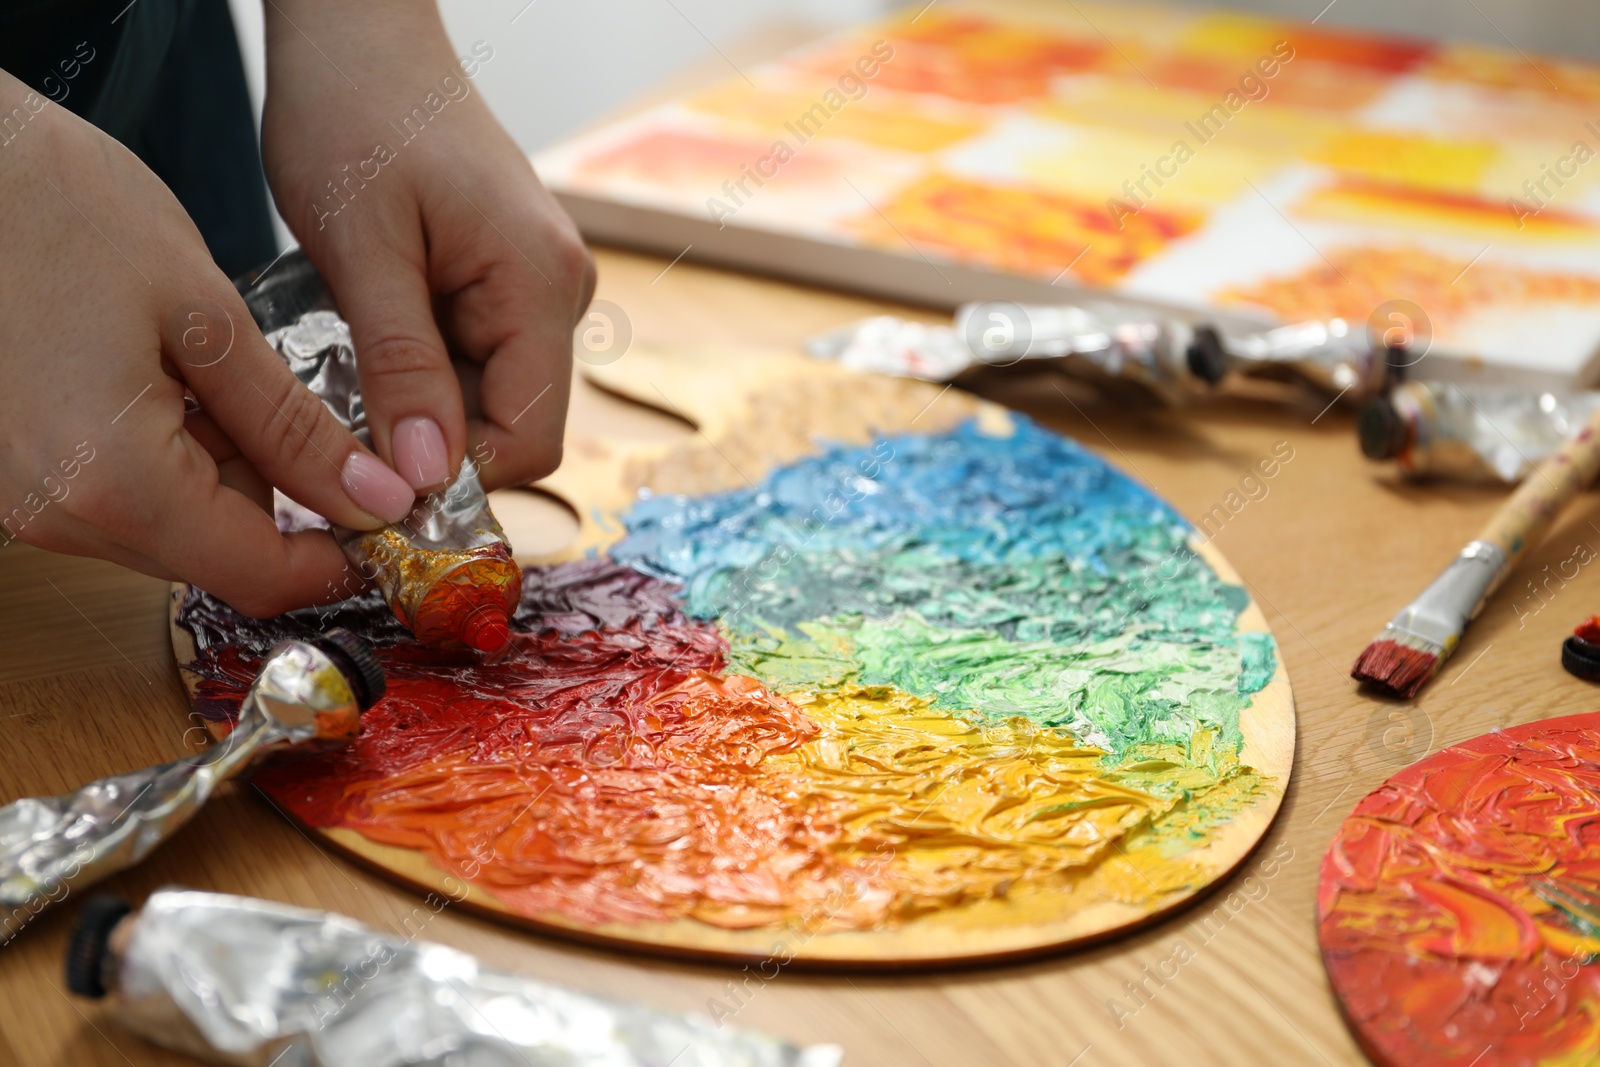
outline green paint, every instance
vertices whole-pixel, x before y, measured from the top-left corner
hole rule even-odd
[[[1263,689],[1272,679],[1276,672],[1275,642],[1270,634],[1260,632],[1240,633],[1236,639],[1242,654],[1242,661],[1239,688],[1240,695],[1250,695]]]
[[[1021,715],[1039,727],[1060,728],[1120,759],[1126,752],[1151,743],[1184,744],[1199,729],[1210,729],[1235,750],[1242,740],[1238,723],[1239,712],[1272,673],[1271,641],[1250,641],[1242,661],[1240,647],[1227,642],[1153,643],[1142,639],[1136,630],[1107,640],[1067,644],[1047,641],[1018,642],[981,630],[954,630],[931,624],[913,612],[900,612],[883,620],[848,616],[802,624],[797,639],[769,628],[759,635],[727,629],[733,670],[762,678],[781,691],[852,683],[889,686],[930,697],[938,708],[995,722]],[[1255,665],[1253,674],[1241,670],[1241,661]]]
[[[682,582],[687,613],[717,620],[730,645],[730,670],[758,677],[780,692],[820,691],[846,686],[890,687],[931,700],[939,710],[991,725],[1021,717],[1037,728],[1058,729],[1105,752],[1105,763],[1168,782],[1158,792],[1176,796],[1196,738],[1204,738],[1210,768],[1225,781],[1242,742],[1239,713],[1276,673],[1271,635],[1235,632],[1248,594],[1219,577],[1187,544],[1191,529],[1156,498],[1073,444],[1020,419],[1012,437],[989,437],[969,425],[945,435],[894,437],[864,449],[838,448],[775,471],[759,486],[704,498],[642,498],[628,516],[628,536],[614,554],[642,569]],[[1178,760],[1148,751],[1153,745],[1184,753]]]

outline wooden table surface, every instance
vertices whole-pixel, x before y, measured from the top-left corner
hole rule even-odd
[[[1579,618],[1599,609],[1600,577],[1588,571],[1535,599],[1526,583],[1586,540],[1600,547],[1600,513],[1588,495],[1510,580],[1437,681],[1410,705],[1360,694],[1347,670],[1366,641],[1473,533],[1501,496],[1489,488],[1403,485],[1360,458],[1349,413],[1307,396],[1287,401],[1235,396],[1176,412],[1120,410],[1056,379],[997,376],[979,389],[1070,435],[1152,486],[1195,520],[1223,502],[1258,459],[1286,441],[1294,456],[1215,536],[1264,609],[1288,666],[1300,717],[1294,775],[1278,822],[1243,869],[1193,906],[1148,929],[1101,946],[1021,965],[891,976],[813,975],[790,969],[750,986],[733,1022],[805,1042],[838,1042],[849,1064],[1025,1064],[1052,1067],[1141,1064],[1361,1063],[1339,1015],[1318,957],[1314,923],[1316,871],[1331,835],[1356,801],[1398,767],[1442,746],[1509,724],[1595,709],[1596,692],[1559,668],[1558,643]],[[168,645],[164,583],[97,561],[54,556],[17,544],[0,549],[0,584],[7,608],[0,626],[0,800],[64,791],[95,777],[184,755],[197,744]],[[397,934],[419,900],[318,848],[246,786],[231,786],[145,865],[103,886],[137,901],[159,886],[180,884],[336,910]],[[599,296],[626,312],[636,344],[713,342],[793,348],[813,332],[884,310],[925,315],[869,301],[642,256],[601,250]],[[65,994],[60,961],[77,900],[39,917],[0,953],[0,1066],[186,1063],[122,1031],[96,1006]],[[423,937],[473,952],[495,966],[672,1009],[706,1012],[742,974],[732,968],[641,959],[541,938],[446,909],[429,920]],[[570,420],[611,433],[688,434],[692,429],[581,387]],[[536,536],[559,540],[572,526],[557,514]]]

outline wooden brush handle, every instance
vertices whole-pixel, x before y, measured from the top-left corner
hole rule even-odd
[[[1531,472],[1482,530],[1478,538],[1498,545],[1507,553],[1507,572],[1527,548],[1541,540],[1561,509],[1600,473],[1600,408],[1585,424],[1555,452]]]

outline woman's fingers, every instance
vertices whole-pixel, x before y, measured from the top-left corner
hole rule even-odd
[[[468,429],[473,454],[487,488],[524,484],[549,474],[561,461],[564,420],[571,384],[571,332],[566,309],[541,309],[542,282],[510,264],[493,266],[485,279],[474,283],[453,298],[447,311],[452,323],[461,325],[464,353],[472,358],[469,373],[462,375],[463,388],[472,394],[474,414]]]
[[[317,263],[334,292],[341,313],[351,325],[364,404],[376,452],[387,460],[413,490],[420,492],[443,487],[459,468],[467,446],[461,395],[446,347],[434,320],[421,223],[413,203],[390,206],[398,217],[360,226],[358,234],[342,235],[320,251]],[[350,230],[357,231],[359,220],[350,218]]]
[[[364,448],[311,391],[306,389],[262,337],[236,294],[218,292],[215,298],[191,301],[186,312],[170,316],[162,347],[198,400],[208,421],[195,425],[207,450],[215,454],[221,445],[209,430],[219,431],[261,476],[297,501],[341,526],[370,529],[405,517],[414,502],[413,488]],[[203,317],[214,341],[197,349],[195,316]]]
[[[559,464],[572,365],[572,330],[592,294],[595,277],[593,262],[574,229],[539,184],[523,158],[513,158],[477,176],[478,180],[458,189],[453,186],[423,200],[434,272],[449,286],[438,307],[460,358],[482,367],[475,391],[468,404],[475,416],[469,427],[469,442],[487,487],[522,484],[546,475]]]
[[[92,524],[117,531],[121,546],[148,559],[167,572],[178,574],[248,615],[267,616],[309,604],[341,599],[350,594],[342,588],[346,559],[331,534],[325,531],[280,534],[270,513],[245,494],[223,483],[211,455],[181,429],[134,461],[135,470],[119,472],[119,486],[142,485],[145,501],[135,517],[118,508],[114,496],[103,505],[119,512],[117,521],[109,523],[107,515],[88,516]]]

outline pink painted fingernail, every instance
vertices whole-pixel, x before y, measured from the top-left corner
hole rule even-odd
[[[351,501],[363,510],[387,522],[397,522],[409,513],[415,500],[415,493],[403,478],[375,457],[360,451],[354,451],[347,458],[341,471],[341,481]]]
[[[414,490],[419,491],[441,485],[449,479],[445,440],[441,430],[434,420],[424,417],[406,417],[394,427],[392,445],[396,468]]]

